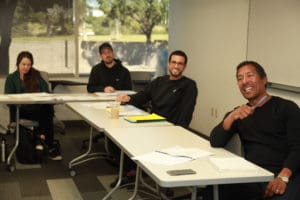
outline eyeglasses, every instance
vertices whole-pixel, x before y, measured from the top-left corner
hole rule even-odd
[[[181,62],[171,61],[170,60],[170,64],[174,66],[179,65],[177,66],[181,67],[185,66],[185,64]]]

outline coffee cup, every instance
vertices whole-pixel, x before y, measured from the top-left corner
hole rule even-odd
[[[110,104],[111,118],[114,119],[118,119],[119,117],[120,103],[118,102],[111,102]]]

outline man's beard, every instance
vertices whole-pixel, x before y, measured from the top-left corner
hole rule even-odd
[[[113,58],[109,59],[108,63],[107,61],[105,61],[103,62],[107,65],[110,65],[115,61],[112,59]]]
[[[169,70],[169,73],[172,77],[177,78],[181,77],[182,76],[182,72],[181,72],[177,74],[173,74],[171,70]]]

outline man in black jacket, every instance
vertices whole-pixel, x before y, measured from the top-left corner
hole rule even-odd
[[[237,107],[226,115],[222,122],[213,129],[210,138],[211,145],[214,147],[223,147],[234,134],[238,133],[243,145],[245,158],[250,161],[274,173],[276,177],[267,183],[234,184],[222,185],[219,187],[220,195],[220,200],[240,199],[247,200],[257,199],[280,200],[296,200],[300,199],[299,193],[300,187],[300,155],[300,111],[298,106],[294,102],[275,96],[269,95],[266,90],[267,78],[266,74],[262,66],[253,61],[244,61],[237,66],[236,78],[241,93],[248,102],[244,105]]]
[[[132,104],[138,107],[141,107],[145,104],[150,103],[150,112],[158,114],[166,118],[168,121],[173,123],[173,124],[188,128],[191,121],[196,102],[197,95],[198,93],[196,83],[195,81],[183,75],[183,73],[187,66],[187,56],[184,52],[180,50],[176,50],[170,54],[168,64],[169,74],[164,76],[159,77],[150,82],[150,84],[142,91],[130,96],[126,95],[122,95],[118,96],[117,100],[121,102],[126,103]]]
[[[90,74],[88,83],[87,88],[88,93],[99,92],[103,92],[110,93],[116,90],[132,90],[132,86],[131,77],[128,69],[123,66],[120,60],[114,58],[114,54],[112,46],[106,42],[99,46],[99,55],[102,61],[93,67]]]

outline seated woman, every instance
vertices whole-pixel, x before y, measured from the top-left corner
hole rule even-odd
[[[34,62],[33,61],[33,57],[31,53],[27,51],[21,51],[18,56],[16,63],[17,69],[16,71],[8,75],[5,84],[5,94],[29,93],[40,92],[49,92],[48,84],[41,76],[39,71],[32,67]],[[32,105],[24,105],[20,106],[20,118],[38,121],[39,125],[37,129],[39,139],[41,143],[36,146],[36,150],[43,150],[44,147],[40,144],[43,143],[48,146],[48,154],[51,160],[63,160],[58,146],[54,144],[53,129],[53,120],[54,112],[53,105],[45,104],[34,104]],[[15,106],[10,106],[10,121],[13,122],[16,120],[16,110]]]

